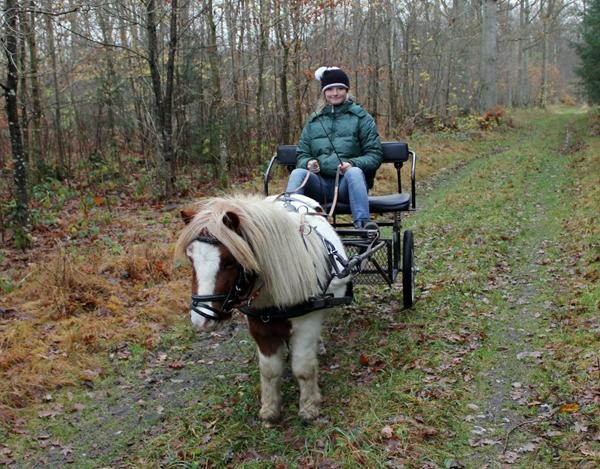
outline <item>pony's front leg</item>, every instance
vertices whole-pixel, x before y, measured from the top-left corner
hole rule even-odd
[[[285,346],[282,343],[274,354],[268,356],[263,354],[259,347],[259,364],[261,379],[261,408],[259,415],[261,419],[272,422],[279,419],[281,407],[281,382],[284,366],[284,350]]]
[[[320,410],[321,396],[318,383],[318,362],[317,355],[318,351],[322,318],[322,312],[317,312],[305,317],[294,320],[290,344],[293,374],[298,381],[300,390],[299,415],[302,419],[309,421],[318,417]]]

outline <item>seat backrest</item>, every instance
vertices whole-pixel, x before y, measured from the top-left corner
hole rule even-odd
[[[409,153],[408,144],[404,142],[396,142],[382,142],[383,158],[383,163],[402,163],[408,161],[409,157]],[[277,148],[277,156],[276,160],[279,165],[286,166],[291,166],[295,167],[297,158],[297,145],[279,145]]]
[[[382,142],[383,158],[383,163],[403,163],[409,160],[409,151],[408,144],[405,142],[393,141],[395,142]]]
[[[277,148],[277,163],[283,166],[293,166],[295,167],[297,159],[297,145],[279,145]]]

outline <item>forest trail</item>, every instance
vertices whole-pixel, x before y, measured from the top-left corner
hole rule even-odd
[[[585,311],[578,310],[576,298],[582,294],[575,289],[585,289],[584,274],[578,267],[581,246],[595,248],[592,239],[594,218],[577,220],[577,213],[587,204],[587,214],[593,214],[591,193],[582,197],[584,175],[578,172],[583,156],[573,158],[582,148],[581,128],[577,130],[571,116],[558,114],[548,120],[532,122],[527,136],[512,145],[499,148],[490,155],[469,165],[456,180],[433,192],[423,208],[426,219],[420,222],[426,243],[437,244],[437,236],[424,226],[432,220],[443,220],[443,230],[463,238],[470,237],[468,259],[477,267],[472,276],[481,281],[465,282],[464,296],[474,299],[464,306],[484,305],[480,314],[486,337],[475,361],[465,419],[470,435],[468,442],[472,449],[464,451],[467,467],[495,467],[514,463],[524,467],[568,466],[586,462],[586,457],[563,458],[560,445],[552,441],[568,423],[570,409],[580,409],[574,396],[568,397],[565,384],[573,376],[553,361],[568,358],[573,362],[564,365],[572,370],[581,367],[581,356],[571,356],[549,338],[578,321],[572,316],[598,313],[598,309]],[[587,402],[597,402],[598,375],[588,375]],[[594,347],[586,348],[588,371],[593,369]],[[588,451],[589,461],[598,461],[597,443],[595,453]],[[461,264],[464,252],[454,251],[455,261]],[[590,345],[595,341],[591,330],[591,335],[581,341]],[[597,317],[588,324],[594,324],[598,335]],[[434,270],[438,264],[422,267]],[[598,168],[598,153],[594,167]],[[452,260],[447,269],[453,270]]]
[[[49,415],[38,409],[24,435],[12,435],[4,444],[7,467],[210,467],[283,468],[410,467],[419,468],[574,467],[592,468],[600,461],[600,372],[597,267],[598,219],[597,208],[600,141],[588,135],[584,116],[573,111],[542,114],[524,113],[519,127],[487,142],[477,142],[480,156],[439,177],[419,200],[420,210],[405,223],[415,231],[419,295],[415,309],[402,312],[400,288],[363,292],[355,305],[331,315],[328,326],[327,353],[320,359],[323,417],[307,428],[297,417],[296,386],[289,377],[284,386],[284,418],[280,425],[267,429],[258,420],[258,377],[253,346],[240,319],[218,333],[199,337],[189,331],[173,330],[160,349],[136,361],[116,361],[112,377],[92,390],[70,390],[64,397],[64,409],[80,404],[80,410]]]

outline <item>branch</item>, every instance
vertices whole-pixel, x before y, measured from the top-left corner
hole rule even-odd
[[[45,10],[33,9],[23,9],[23,12],[27,13],[31,13],[50,16],[55,17],[67,15],[71,13],[75,13],[79,11],[81,6],[77,6],[70,10],[58,12],[53,12]]]
[[[80,33],[72,29],[67,26],[57,22],[57,26],[62,28],[70,33],[87,41],[94,44],[105,47],[109,47],[117,49],[122,49],[127,51],[145,60],[149,59],[143,54],[129,47],[113,43],[108,43],[91,38]]]

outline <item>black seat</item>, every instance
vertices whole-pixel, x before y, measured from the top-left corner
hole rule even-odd
[[[369,212],[379,214],[406,211],[410,210],[410,205],[411,197],[409,193],[399,193],[397,194],[375,196],[369,196]],[[337,202],[335,214],[351,214],[350,204],[347,203]],[[330,204],[327,204],[326,211],[330,209]]]

